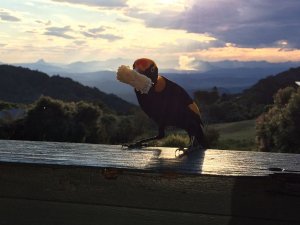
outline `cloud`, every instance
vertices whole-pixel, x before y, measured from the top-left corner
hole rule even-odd
[[[256,0],[251,1],[233,0],[222,0],[196,1],[180,13],[171,10],[163,11],[158,13],[144,13],[140,10],[135,9],[127,11],[127,15],[132,17],[141,19],[145,21],[146,26],[151,27],[171,29],[181,29],[193,33],[208,34],[226,43],[233,43],[245,47],[257,47],[276,46],[279,40],[286,40],[292,48],[300,48],[300,1],[296,0],[289,0],[285,1],[277,0],[266,0],[262,1]]]
[[[126,0],[53,0],[51,1],[58,2],[65,2],[73,4],[78,4],[90,6],[97,7],[123,7],[127,6],[126,2],[128,1]]]
[[[96,38],[103,39],[110,41],[115,41],[123,38],[121,37],[116,35],[105,33],[104,33],[108,27],[104,26],[100,26],[102,27],[88,29],[87,31],[83,31],[81,32],[84,36],[89,38],[93,38],[98,39]]]
[[[50,20],[46,21],[36,20],[35,22],[39,24],[42,24],[48,26],[52,24],[52,22]]]
[[[197,62],[195,57],[184,56],[184,55],[179,57],[179,63],[178,61],[179,66],[178,70],[195,70],[197,66]]]
[[[50,27],[46,29],[47,31],[43,34],[46,35],[60,37],[68,39],[74,39],[74,37],[66,33],[69,32],[73,31],[70,26],[66,26],[64,27]]]
[[[101,26],[101,27],[89,29],[88,31],[91,33],[97,33],[105,31],[107,29],[105,27]]]
[[[17,17],[12,15],[11,14],[11,13],[4,11],[0,9],[0,19],[4,21],[14,22],[18,22],[22,20]]]
[[[114,41],[122,39],[122,37],[116,35],[110,34],[95,33],[91,33],[87,32],[86,33],[85,31],[81,33],[86,37],[94,38],[105,39],[109,41]]]
[[[190,52],[194,52],[194,51],[207,49],[215,47],[222,47],[226,46],[226,43],[223,42],[215,39],[204,41],[195,40],[186,38],[184,39],[177,39],[175,43],[171,44],[164,44],[162,47],[166,49],[166,51],[171,52],[183,52],[181,51]]]

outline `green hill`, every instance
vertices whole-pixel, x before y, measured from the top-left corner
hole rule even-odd
[[[220,95],[216,88],[211,91],[201,91],[195,92],[196,101],[200,104],[200,108],[202,108],[204,113],[204,117],[207,121],[215,123],[224,122],[229,122],[247,120],[255,118],[265,111],[266,107],[267,106],[273,103],[273,96],[278,90],[289,86],[296,87],[295,81],[300,81],[300,67],[297,68],[292,68],[286,71],[273,76],[269,76],[260,80],[254,85],[240,94],[231,95],[227,94]]]
[[[86,101],[102,103],[111,109],[119,113],[126,113],[135,107],[135,106],[112,94],[107,94],[95,88],[91,88],[74,81],[69,78],[65,78],[58,76],[53,76],[51,77],[44,73],[24,68],[7,65],[0,65],[0,100],[17,103],[31,103],[37,100],[41,96],[49,96],[53,98],[68,101],[78,101],[82,100]]]
[[[254,85],[250,88],[244,91],[240,98],[239,99],[240,102],[254,103],[258,105],[263,105],[272,104],[273,102],[273,97],[276,92],[280,89],[282,89],[288,86],[291,86],[296,87],[295,81],[299,81],[300,79],[300,67],[296,68],[292,68],[288,70],[273,76],[269,76],[265,78],[260,80]]]
[[[218,130],[219,134],[220,134],[219,141],[215,147],[220,149],[249,150],[256,150],[255,137],[255,120],[247,120],[243,121],[227,123],[223,123],[210,125],[210,128],[214,128],[214,129]]]

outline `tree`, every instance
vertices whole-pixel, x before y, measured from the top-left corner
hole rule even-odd
[[[41,97],[32,109],[28,111],[28,114],[25,120],[25,129],[24,133],[25,135],[25,139],[41,141],[47,140],[48,141],[65,141],[68,136],[68,124],[67,124],[70,120],[71,115],[67,112],[65,104],[61,101],[52,99],[48,97]]]
[[[256,124],[257,139],[260,149],[266,151],[287,152],[296,153],[300,153],[300,140],[299,136],[300,130],[300,88],[296,89],[291,87],[287,87],[287,88],[279,90],[274,97],[274,104],[270,107],[266,113],[264,113],[257,119]]]

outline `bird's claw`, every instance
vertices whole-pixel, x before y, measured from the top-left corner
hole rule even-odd
[[[190,147],[186,148],[181,147],[175,150],[175,157],[180,157],[185,155],[191,152],[193,152],[201,149],[200,146],[195,147],[193,146],[188,146]]]
[[[180,147],[176,149],[175,152],[175,157],[177,157],[185,153],[186,152],[186,148]]]

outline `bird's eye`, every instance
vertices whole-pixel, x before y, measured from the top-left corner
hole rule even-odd
[[[152,65],[151,70],[152,74],[154,71],[154,67]]]

